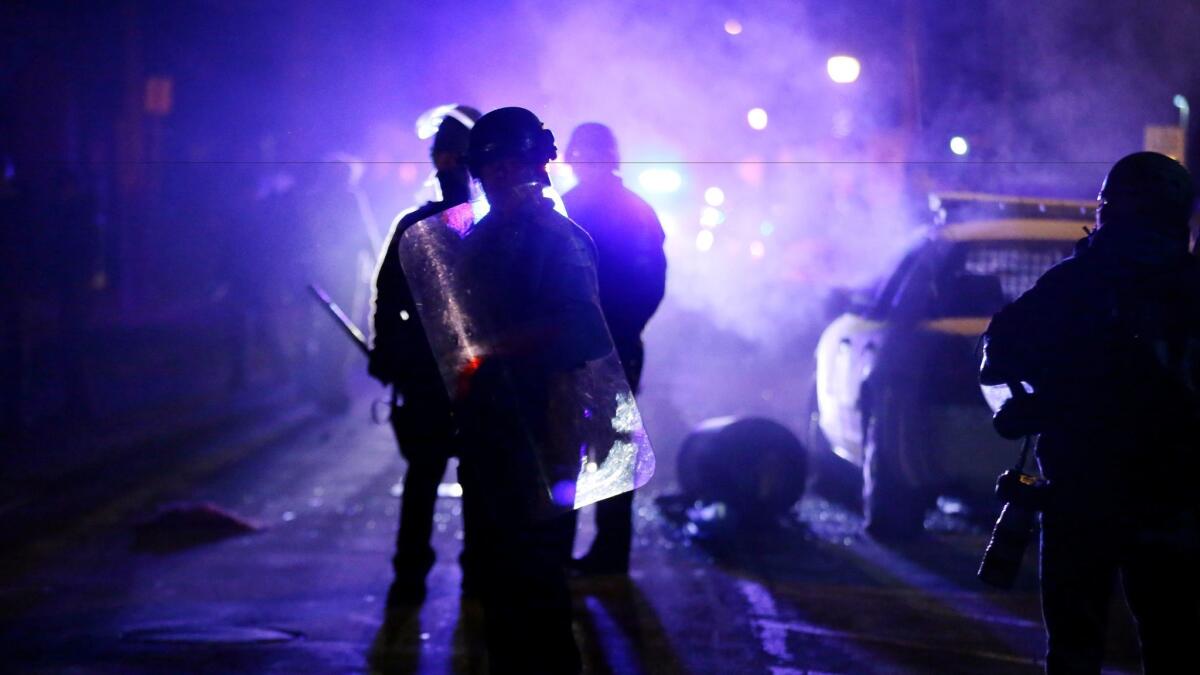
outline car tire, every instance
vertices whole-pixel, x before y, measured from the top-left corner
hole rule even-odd
[[[914,439],[912,410],[890,391],[884,390],[873,400],[865,432],[862,494],[865,531],[873,537],[885,541],[905,541],[915,539],[923,533],[925,512],[928,500],[923,490],[911,485],[905,476],[902,467],[902,453],[910,451]]]
[[[805,434],[805,440],[809,450],[809,489],[831,502],[856,510],[861,508],[861,474],[854,465],[835,454],[831,445],[819,423],[819,410],[815,385],[811,389],[807,407]]]

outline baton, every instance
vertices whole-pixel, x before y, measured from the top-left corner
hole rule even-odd
[[[309,283],[308,288],[319,302],[323,304],[328,311],[347,335],[355,344],[363,354],[369,356],[370,351],[365,335],[344,312],[328,295],[325,291],[315,284]]]

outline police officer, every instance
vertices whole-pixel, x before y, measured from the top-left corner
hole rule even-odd
[[[663,249],[664,233],[653,208],[624,186],[618,172],[620,158],[616,139],[610,127],[589,121],[573,130],[565,156],[579,182],[562,197],[571,218],[591,235],[597,250],[600,301],[619,357],[632,391],[638,392],[644,360],[644,350],[641,333],[663,299],[666,277],[666,261]],[[628,574],[631,543],[633,491],[597,503],[596,512],[597,535],[587,555],[573,563],[573,567],[583,574]]]
[[[1200,440],[1196,434],[1200,401],[1200,264],[1188,254],[1189,222],[1195,191],[1188,172],[1173,159],[1143,151],[1126,157],[1114,164],[1100,191],[1096,230],[1078,244],[1074,255],[1047,272],[1030,291],[995,316],[986,334],[986,362],[980,378],[987,384],[1032,385],[1033,395],[1009,400],[994,419],[998,431],[1010,439],[1040,433],[1037,452],[1040,469],[1051,484],[1042,516],[1041,575],[1044,618],[1048,636],[1047,673],[1098,673],[1101,667],[1110,601],[1118,573],[1138,628],[1144,667],[1147,673],[1176,672],[1195,660],[1192,642],[1200,632],[1200,600],[1196,474]]]
[[[565,516],[541,517],[539,506],[545,499],[544,462],[553,405],[552,387],[557,378],[612,351],[598,297],[594,246],[585,232],[557,212],[542,192],[549,183],[545,165],[557,155],[553,136],[530,110],[504,107],[484,115],[471,131],[469,154],[470,172],[479,179],[492,209],[467,236],[460,268],[470,276],[470,315],[481,321],[480,332],[490,336],[488,348],[462,380],[458,398],[464,490],[478,495],[481,559],[486,561],[482,599],[490,668],[501,673],[575,673],[582,667],[571,629],[571,606],[562,553],[571,522]]]
[[[450,401],[417,314],[410,288],[401,267],[397,247],[403,232],[420,221],[468,201],[470,180],[465,161],[469,132],[481,113],[465,105],[446,110],[435,135],[431,152],[442,197],[402,214],[395,222],[377,266],[373,295],[372,334],[369,373],[381,382],[395,386],[397,396],[390,420],[408,467],[405,474],[396,549],[393,560],[394,578],[387,597],[389,608],[421,603],[426,595],[425,579],[436,558],[430,542],[437,490],[452,452],[453,430]],[[465,503],[472,497],[464,493],[464,549],[461,558],[464,592],[471,593],[474,576],[472,566],[471,529]]]

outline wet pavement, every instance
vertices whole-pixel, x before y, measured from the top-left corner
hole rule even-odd
[[[479,607],[459,598],[460,500],[441,498],[435,531],[439,560],[430,578],[430,597],[419,613],[386,615],[384,608],[403,469],[389,428],[368,422],[368,401],[359,401],[347,416],[284,415],[270,423],[207,438],[157,478],[122,487],[67,527],[38,535],[5,554],[0,572],[0,671],[27,673],[220,673],[482,672]],[[806,498],[791,521],[778,530],[729,538],[681,526],[654,499],[672,489],[667,471],[640,494],[632,577],[576,580],[576,632],[590,673],[1039,673],[1044,643],[1031,564],[1014,592],[990,592],[972,577],[986,533],[953,519],[934,519],[929,536],[920,543],[888,548],[860,535],[858,517],[817,497]],[[166,504],[208,502],[259,529],[216,541],[177,532],[163,548],[138,546],[137,526]],[[1136,650],[1123,609],[1115,624],[1109,660],[1113,672],[1136,672]],[[585,512],[579,549],[587,545],[591,520]],[[675,461],[668,448],[659,448],[661,464]]]

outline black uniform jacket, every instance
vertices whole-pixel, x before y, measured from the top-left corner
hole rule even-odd
[[[377,264],[372,302],[373,309],[371,324],[372,345],[370,369],[372,375],[384,382],[395,385],[403,397],[404,406],[397,411],[404,426],[415,434],[421,427],[444,428],[449,417],[450,403],[438,366],[421,324],[408,282],[401,267],[398,246],[404,232],[416,223],[458,205],[446,202],[429,202],[424,205],[399,217],[393,225],[383,252]]]
[[[589,233],[596,245],[600,302],[615,344],[624,363],[640,345],[641,333],[663,299],[666,279],[666,261],[663,249],[664,232],[652,207],[622,184],[620,178],[614,175],[600,180],[581,184],[565,194],[563,199],[570,217]]]
[[[983,379],[996,383],[1026,381],[1034,388],[1039,463],[1064,503],[1099,517],[1123,514],[1153,516],[1195,506],[1197,457],[1200,446],[1197,405],[1200,376],[1200,263],[1184,251],[1146,261],[1118,250],[1117,242],[1097,237],[1081,242],[1074,255],[1047,272],[1032,289],[995,315],[986,333],[987,361]]]

